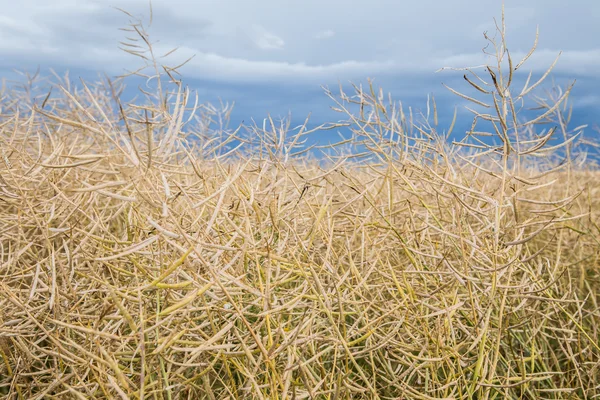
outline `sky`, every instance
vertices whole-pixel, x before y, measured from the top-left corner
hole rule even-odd
[[[436,97],[442,130],[449,125],[455,106],[459,109],[459,123],[455,136],[459,139],[470,124],[470,114],[464,110],[465,102],[444,88],[443,83],[470,94],[461,71],[439,70],[443,67],[479,66],[486,61],[481,49],[486,45],[483,32],[495,32],[494,18],[500,22],[502,4],[500,0],[455,0],[451,2],[438,0],[371,0],[367,1],[315,0],[292,1],[272,0],[153,0],[152,5],[153,20],[148,30],[156,54],[161,55],[177,47],[177,51],[164,60],[171,66],[194,56],[180,71],[186,84],[198,93],[201,102],[235,102],[232,124],[291,114],[294,122],[302,122],[310,112],[312,124],[338,121],[342,116],[331,110],[333,103],[323,92],[321,86],[351,88],[350,83],[366,84],[368,79],[406,107],[425,110],[428,94]],[[116,76],[141,67],[140,60],[120,50],[119,45],[129,34],[119,29],[127,26],[131,18],[117,9],[122,9],[148,23],[150,12],[150,2],[134,0],[24,0],[16,1],[0,0],[0,72],[2,77],[15,78],[14,70],[33,72],[39,67],[43,76],[52,69],[61,74],[68,70],[72,76],[93,80],[101,73]],[[516,60],[526,54],[533,44],[538,26],[540,35],[537,51],[515,79],[517,83],[524,82],[529,72],[539,77],[562,51],[561,56],[551,76],[555,83],[564,87],[576,79],[571,98],[574,109],[572,127],[589,123],[584,135],[594,137],[593,125],[600,123],[600,73],[600,25],[596,22],[600,11],[600,2],[593,0],[558,1],[554,0],[505,0],[508,47]],[[128,94],[133,92],[138,84],[132,80]]]

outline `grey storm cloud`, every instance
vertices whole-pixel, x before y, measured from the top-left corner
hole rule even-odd
[[[362,78],[370,75],[432,72],[444,66],[475,66],[484,61],[481,49],[485,42],[481,32],[494,30],[494,17],[499,19],[502,2],[464,0],[444,2],[438,0],[349,2],[340,0],[289,2],[276,0],[248,1],[208,1],[154,0],[153,5],[153,23],[149,31],[158,54],[180,47],[171,57],[172,64],[196,55],[183,72],[187,77],[236,82],[253,82],[281,80],[311,81]],[[148,20],[149,4],[146,0],[96,1],[54,1],[30,0],[4,3],[0,24],[0,49],[5,67],[12,63],[18,68],[24,60],[44,66],[123,72],[121,68],[135,68],[140,62],[118,50],[118,42],[129,35],[118,29],[127,25],[129,17],[118,11],[117,7]],[[518,57],[526,54],[533,42],[537,24],[540,28],[539,49],[529,68],[539,70],[545,69],[562,49],[563,55],[556,69],[591,75],[600,63],[600,50],[596,39],[600,31],[593,15],[600,15],[600,2],[535,0],[524,2],[507,0],[505,4],[509,49]]]
[[[208,101],[218,100],[235,101],[239,120],[265,116],[267,112],[285,115],[291,109],[302,118],[309,112],[322,122],[337,118],[329,109],[331,102],[321,93],[320,84],[335,89],[338,84],[352,82],[365,84],[368,78],[375,78],[375,84],[405,103],[425,106],[428,94],[433,94],[450,118],[461,101],[442,87],[442,81],[459,90],[464,89],[461,70],[437,72],[443,67],[476,67],[488,62],[482,50],[486,44],[482,32],[495,33],[495,23],[500,23],[502,0],[427,0],[415,1],[391,0],[349,1],[345,0],[261,1],[236,0],[152,0],[153,20],[148,30],[156,56],[178,49],[161,62],[172,66],[194,56],[180,71],[185,81]],[[33,71],[39,66],[44,73],[51,68],[60,73],[69,69],[88,79],[95,72],[117,75],[142,67],[142,61],[120,50],[118,44],[133,34],[123,31],[131,19],[120,8],[148,24],[150,13],[149,0],[26,0],[16,1],[0,0],[0,71],[6,77],[11,69]],[[564,89],[575,77],[578,82],[570,98],[576,107],[581,107],[580,115],[594,116],[600,104],[600,79],[596,76],[600,63],[600,26],[596,20],[600,12],[600,2],[593,0],[560,1],[556,0],[504,0],[508,47],[514,60],[522,58],[531,49],[539,26],[539,41],[537,51],[520,72],[514,84],[522,84],[531,70],[538,78],[563,51],[551,78]]]

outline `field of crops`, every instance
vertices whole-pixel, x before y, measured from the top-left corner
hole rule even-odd
[[[473,103],[474,129],[462,140],[446,141],[449,127],[439,127],[434,103],[427,120],[420,121],[374,87],[355,87],[354,93],[325,93],[347,120],[322,127],[350,129],[353,138],[327,148],[320,158],[302,144],[313,132],[268,119],[264,126],[248,126],[232,132],[214,130],[213,122],[230,111],[198,106],[174,70],[149,61],[150,74],[159,84],[134,105],[118,101],[122,82],[73,83],[66,79],[54,82],[52,95],[36,97],[23,87],[4,88],[0,99],[0,276],[0,394],[6,399],[303,399],[407,398],[422,399],[504,399],[596,398],[600,396],[600,171],[577,150],[579,128],[569,126],[567,87],[549,92],[557,96],[537,97],[537,116],[530,120],[518,116],[518,104],[541,88],[533,77],[526,87],[513,87],[513,74],[526,74],[527,61],[512,60],[502,40],[492,41],[497,60],[486,69],[468,72],[457,95]],[[149,43],[142,25],[137,26],[140,47]]]

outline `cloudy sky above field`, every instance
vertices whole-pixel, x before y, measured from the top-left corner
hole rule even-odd
[[[480,66],[485,61],[482,50],[486,43],[482,32],[494,33],[494,17],[499,21],[502,1],[456,0],[451,2],[436,0],[405,1],[389,0],[350,1],[346,0],[260,1],[236,0],[153,0],[153,24],[148,29],[156,54],[163,54],[176,47],[180,48],[164,62],[175,65],[191,56],[196,56],[180,71],[190,87],[197,90],[201,99],[215,102],[217,98],[236,102],[235,118],[239,120],[260,119],[268,114],[286,115],[290,109],[299,120],[311,111],[317,123],[338,118],[328,107],[333,103],[322,94],[321,84],[336,88],[340,82],[347,87],[349,82],[365,83],[369,77],[396,99],[416,108],[424,108],[428,93],[435,93],[440,111],[451,116],[453,107],[463,103],[443,88],[442,82],[463,89],[462,73],[454,71],[435,72],[442,67]],[[44,75],[52,68],[60,73],[70,69],[72,75],[94,78],[98,72],[116,75],[142,66],[140,60],[119,50],[117,44],[131,34],[119,30],[132,19],[114,8],[121,8],[147,22],[150,14],[148,1],[128,0],[93,1],[57,0],[0,1],[0,70],[4,76],[13,77],[12,69],[34,71],[39,66]],[[540,31],[538,51],[524,69],[524,78],[530,70],[541,75],[562,49],[562,55],[553,74],[556,83],[563,85],[577,78],[572,99],[582,123],[600,121],[600,79],[597,75],[600,62],[599,25],[600,2],[593,0],[574,0],[567,4],[562,0],[505,0],[509,47],[515,60],[527,53],[533,43],[537,25]]]

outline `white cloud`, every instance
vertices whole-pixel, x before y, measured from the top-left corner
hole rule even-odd
[[[203,53],[182,46],[173,56],[177,56],[170,65],[176,65],[180,62],[194,56],[180,71],[184,77],[211,79],[232,82],[287,82],[300,83],[309,81],[316,82],[335,80],[339,79],[344,80],[363,77],[375,73],[389,73],[399,66],[391,61],[364,61],[348,60],[335,63],[312,65],[302,62],[295,63],[284,61],[260,61],[231,57],[226,57],[213,53]],[[157,53],[167,52],[167,48],[159,46]],[[118,61],[113,59],[111,64],[119,65]]]
[[[14,32],[27,33],[31,34],[36,35],[43,33],[39,26],[30,22],[30,21],[13,18],[5,15],[0,15],[0,30],[7,32]]]
[[[333,30],[329,29],[317,33],[314,37],[316,39],[325,39],[332,38],[335,34],[335,32]]]
[[[593,75],[600,64],[600,48],[583,51],[571,50],[564,51],[544,49],[536,51],[521,67],[523,71],[544,72],[558,59],[553,71],[560,72],[567,74],[576,74]],[[481,67],[485,62],[495,66],[495,59],[480,53],[468,53],[435,60],[434,62],[441,64],[445,67],[455,68],[468,67]],[[526,56],[526,52],[519,52],[511,53],[514,66]]]
[[[263,26],[254,24],[251,29],[252,38],[254,43],[259,49],[264,50],[273,50],[282,49],[285,44],[284,40],[276,35],[266,30]]]

